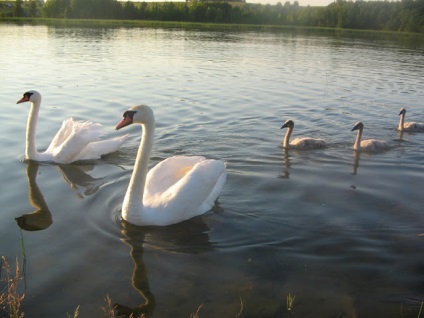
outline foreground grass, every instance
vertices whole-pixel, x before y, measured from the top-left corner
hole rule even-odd
[[[25,314],[22,309],[22,304],[25,297],[25,293],[19,293],[19,283],[23,278],[18,260],[16,258],[15,269],[13,272],[6,258],[3,256],[0,261],[0,313],[1,317],[16,318],[24,318]],[[111,299],[108,294],[105,298],[105,305],[102,309],[105,318],[117,318],[116,312],[116,305],[113,305]],[[67,318],[79,318],[80,306],[78,305],[72,314],[67,313]],[[124,315],[129,318],[142,318],[146,315],[139,313],[129,313]],[[198,307],[196,311],[190,315],[190,318],[200,318],[200,312],[203,306],[203,304]],[[241,306],[239,314],[235,316],[240,318],[243,311],[243,304],[241,300]]]
[[[22,309],[22,305],[26,294],[19,292],[19,284],[23,279],[20,265],[17,259],[16,260],[14,272],[5,257],[2,257],[0,261],[0,316],[6,318],[24,318],[25,314]],[[105,318],[114,318],[123,317],[122,314],[117,315],[117,309],[116,305],[113,305],[111,299],[108,294],[105,298],[105,305],[102,309]],[[287,311],[290,315],[294,308],[294,303],[296,296],[289,293],[287,296]],[[125,317],[132,318],[145,318],[144,314],[138,311],[132,311],[124,314]],[[237,318],[242,318],[244,315],[244,304],[242,299],[240,297],[240,305],[239,312],[234,316]],[[198,306],[196,311],[190,315],[190,318],[200,318],[200,314],[203,304]],[[73,314],[67,314],[67,318],[79,318],[80,306],[78,305]],[[418,312],[416,318],[422,318],[424,300],[419,303],[419,308],[416,308]],[[403,316],[402,303],[401,304],[401,316]]]
[[[4,256],[1,260],[1,270],[2,276],[1,282],[5,284],[4,288],[2,283],[0,286],[1,293],[0,296],[0,309],[3,311],[8,313],[10,318],[23,318],[24,314],[21,309],[22,305],[25,295],[18,292],[18,286],[19,282],[21,279],[21,273],[19,263],[16,258],[15,273],[13,274],[9,264]]]

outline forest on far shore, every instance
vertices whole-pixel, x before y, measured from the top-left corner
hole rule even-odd
[[[26,1],[19,0],[12,2],[8,2],[8,8],[4,7],[7,3],[1,0],[0,16],[17,17],[35,17],[77,19],[110,19],[145,20],[246,24],[256,24],[337,28],[379,30],[406,32],[424,33],[424,0],[378,1],[355,1],[337,0],[327,6],[318,7],[302,6],[296,1],[292,4],[288,1],[283,4],[280,2],[275,5],[268,5],[240,2],[203,1],[195,0],[187,2],[123,2],[115,0],[48,0],[44,1],[34,0]]]

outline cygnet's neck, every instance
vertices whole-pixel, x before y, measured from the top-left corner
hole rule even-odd
[[[283,148],[288,148],[289,146],[290,139],[293,129],[292,127],[288,127],[283,142]]]
[[[404,127],[405,114],[403,113],[401,113],[400,117],[399,126],[398,124],[398,129],[399,131],[403,131]]]
[[[353,148],[355,150],[359,150],[361,147],[361,138],[362,136],[363,128],[359,128],[357,134],[357,135]]]

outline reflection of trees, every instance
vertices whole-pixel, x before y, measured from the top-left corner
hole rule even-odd
[[[129,317],[152,317],[155,309],[155,298],[150,288],[148,280],[147,269],[143,259],[144,247],[175,253],[192,253],[196,254],[212,250],[209,240],[209,228],[203,221],[201,216],[175,225],[164,227],[139,227],[123,221],[122,226],[123,241],[130,247],[130,255],[134,263],[134,268],[132,278],[132,285],[144,299],[144,303],[138,306],[132,307],[116,303],[114,306],[118,317],[122,316]]]
[[[26,170],[29,189],[29,199],[30,203],[36,210],[32,212],[24,214],[16,218],[16,220],[20,228],[29,231],[35,231],[44,229],[48,227],[52,224],[52,216],[43,196],[36,182],[36,177],[38,172],[38,168],[39,164],[33,161],[29,161],[27,164],[27,170]]]
[[[56,0],[46,0],[43,9],[43,16],[51,18],[130,19],[136,19],[171,21],[245,23],[286,25],[360,29],[385,30],[415,32],[419,33],[423,31],[424,21],[420,18],[422,14],[422,1],[355,1],[337,0],[325,7],[299,6],[298,0],[291,4],[287,0],[286,4],[267,5],[244,3],[240,5],[231,5],[228,0],[219,2],[209,1],[165,2],[164,3],[150,2],[135,5],[128,1],[122,2],[115,0],[72,0],[68,1]]]

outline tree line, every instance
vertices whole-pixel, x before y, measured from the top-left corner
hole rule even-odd
[[[41,2],[16,0],[14,16],[35,16],[51,18],[80,19],[114,19],[177,21],[223,23],[280,25],[361,29],[413,32],[424,33],[424,0],[378,1],[355,1],[337,0],[325,7],[300,6],[297,0],[292,4],[288,1],[283,4],[280,2],[275,5],[268,5],[248,3],[238,3],[195,0],[188,2],[122,2],[115,0],[46,0],[45,4]]]

